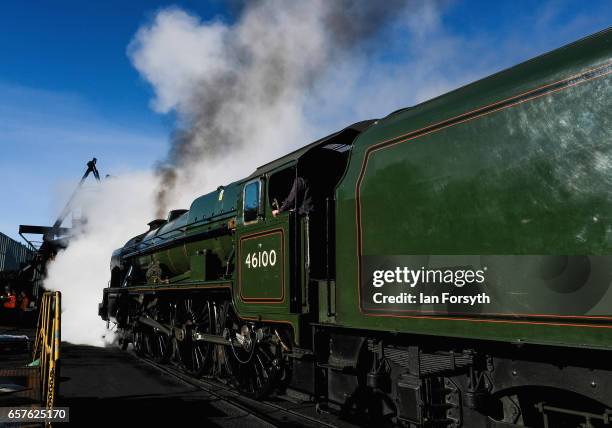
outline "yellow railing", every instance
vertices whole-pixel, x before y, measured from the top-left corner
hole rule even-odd
[[[56,381],[59,377],[59,366],[61,335],[61,294],[58,290],[53,292],[45,292],[42,297],[38,318],[36,339],[33,351],[33,362],[37,361],[40,368],[41,390],[41,398],[47,409],[53,408],[55,398],[58,388],[58,384]]]

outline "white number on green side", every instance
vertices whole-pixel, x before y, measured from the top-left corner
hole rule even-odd
[[[259,251],[251,253],[247,253],[247,256],[245,262],[248,268],[255,268],[271,266],[275,266],[277,259],[277,255],[275,250],[270,250],[268,251]]]

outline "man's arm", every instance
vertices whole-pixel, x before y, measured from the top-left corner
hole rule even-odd
[[[286,199],[284,200],[279,209],[280,213],[291,209],[295,207],[297,196],[301,182],[300,177],[296,177],[294,181],[290,192]]]
[[[281,212],[287,211],[295,207],[297,198],[299,192],[303,186],[303,182],[301,177],[296,177],[293,182],[293,184],[290,192],[286,199],[283,202],[278,210],[272,210],[273,217],[277,215]]]

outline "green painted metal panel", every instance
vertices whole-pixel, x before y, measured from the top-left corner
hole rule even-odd
[[[174,277],[185,275],[201,280],[205,271],[210,275],[217,276],[226,271],[228,259],[233,249],[233,236],[228,232],[227,234],[207,239],[194,240],[183,243],[178,242],[175,246],[171,246],[167,249],[160,250],[151,254],[137,257],[137,265],[145,273],[152,261],[157,260],[166,274],[164,278],[174,282]],[[202,225],[187,232],[186,236],[196,235],[227,224],[224,220],[206,225]],[[192,257],[202,258],[205,251],[206,255],[206,270],[204,265],[192,260]],[[191,272],[193,266],[197,268]]]
[[[289,249],[289,224],[287,216],[279,216],[278,218],[262,219],[255,223],[239,227],[236,234],[236,264],[234,293],[236,305],[241,315],[259,315],[273,313],[289,313],[289,299],[291,275],[291,269]]]
[[[240,295],[240,299],[245,302],[265,302],[280,303],[285,301],[285,270],[287,266],[285,262],[286,238],[286,229],[282,226],[249,233],[241,233],[238,241],[239,251],[238,279]]]
[[[204,281],[206,280],[206,251],[202,251],[195,254],[191,255],[190,260],[190,280],[195,281],[199,280]]]
[[[188,224],[192,224],[195,222],[203,222],[212,221],[219,217],[225,217],[235,215],[237,199],[240,188],[236,183],[231,183],[205,195],[201,196],[193,201],[188,214]]]
[[[610,283],[605,273],[612,247],[612,121],[611,86],[612,34],[609,30],[418,106],[395,113],[367,130],[356,142],[345,177],[337,190],[337,282],[336,286],[337,322],[351,327],[484,339],[533,342],[574,346],[612,347],[612,326],[607,321],[560,317],[528,318],[518,315],[509,318],[432,315],[424,311],[402,315],[392,312],[366,313],[360,305],[360,279],[363,257],[370,256],[509,255],[600,256],[604,282],[579,292],[594,297],[577,315],[610,315]],[[575,290],[566,293],[550,291],[545,296],[555,308],[572,305],[572,299],[586,299]]]
[[[282,213],[275,217],[271,214],[272,208],[269,203],[267,179],[260,177],[262,188],[261,194],[262,200],[260,213],[255,221],[244,223],[242,205],[242,189],[239,196],[236,222],[237,226],[234,238],[236,252],[235,261],[233,292],[235,307],[239,315],[244,319],[264,321],[276,324],[280,327],[290,327],[295,343],[299,344],[301,339],[300,322],[301,313],[291,313],[291,288],[297,286],[292,283],[292,260],[298,257],[303,266],[302,254],[296,246],[292,236],[294,225],[288,212]],[[263,251],[267,251],[268,263],[266,267],[261,264]],[[271,266],[271,251],[276,252],[276,262]],[[253,254],[257,254],[257,267],[253,268]],[[243,181],[243,187],[252,181]],[[296,256],[295,250],[301,253]],[[249,255],[251,256],[247,265]]]

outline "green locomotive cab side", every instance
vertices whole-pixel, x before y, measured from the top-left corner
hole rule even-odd
[[[371,125],[373,121],[366,121],[352,125],[341,131],[324,138],[259,168],[250,176],[240,182],[241,190],[238,203],[235,244],[236,252],[236,266],[234,276],[234,301],[239,315],[245,319],[253,319],[285,324],[290,326],[296,342],[300,342],[300,321],[318,321],[319,288],[333,281],[333,193],[336,185],[345,171],[351,146],[356,136]],[[306,213],[299,205],[287,206],[274,215],[273,211],[279,210],[288,197],[297,179],[307,182],[310,204]]]

